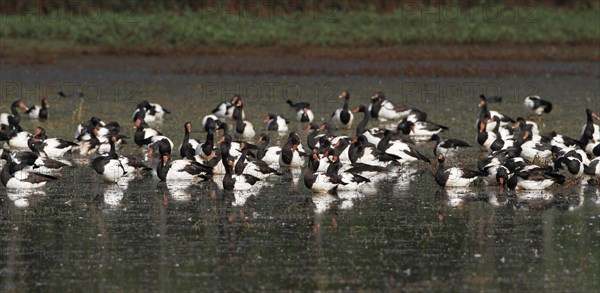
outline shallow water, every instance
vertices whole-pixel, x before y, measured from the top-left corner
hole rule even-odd
[[[30,194],[12,193],[1,187],[0,256],[0,286],[4,291],[42,289],[57,291],[63,288],[110,291],[149,288],[155,290],[265,290],[292,289],[315,290],[346,289],[426,291],[589,291],[600,289],[600,191],[595,187],[554,187],[543,192],[519,193],[516,198],[499,195],[496,188],[477,185],[466,189],[440,190],[425,164],[411,166],[379,183],[375,193],[312,194],[304,187],[300,171],[267,180],[270,185],[246,194],[225,194],[210,183],[175,186],[162,184],[150,176],[118,187],[102,182],[80,156],[71,157],[74,166],[61,174],[62,179]],[[128,58],[103,57],[98,59],[80,58],[42,66],[18,66],[2,60],[2,112],[18,96],[29,102],[59,86],[65,90],[77,82],[87,98],[81,120],[93,115],[122,123],[123,133],[132,136],[131,113],[137,102],[144,98],[162,104],[173,112],[160,128],[177,143],[183,138],[182,124],[188,120],[196,124],[219,102],[238,92],[246,97],[246,114],[256,129],[263,129],[262,116],[268,112],[294,114],[284,102],[287,98],[311,101],[318,117],[326,117],[341,104],[337,96],[344,88],[352,92],[351,106],[366,103],[373,92],[381,89],[391,101],[410,103],[429,113],[429,120],[451,127],[445,136],[459,138],[475,144],[474,122],[478,114],[477,98],[480,93],[504,96],[504,103],[489,106],[514,117],[524,115],[520,102],[525,95],[533,92],[554,101],[554,111],[544,118],[543,132],[554,130],[576,138],[585,121],[584,108],[600,109],[599,65],[595,63],[525,63],[550,73],[541,75],[466,78],[448,77],[378,77],[366,75],[185,75],[173,73],[182,64],[213,64],[204,59]],[[51,99],[51,121],[42,124],[50,135],[71,139],[75,128],[74,111],[80,105],[76,99]],[[459,157],[460,164],[473,168],[479,153],[474,147]],[[337,64],[330,60],[309,60],[312,67],[329,68]],[[141,157],[142,153],[132,142],[119,152]],[[418,146],[430,159],[432,144],[422,144]],[[562,68],[581,68],[569,74],[552,75]],[[40,123],[24,120],[24,129],[30,129]],[[194,138],[204,139],[205,133],[194,132]],[[214,66],[228,66],[225,57]],[[272,139],[272,143],[280,144],[283,138]],[[359,66],[345,61],[343,67]],[[301,129],[294,121],[292,129]]]

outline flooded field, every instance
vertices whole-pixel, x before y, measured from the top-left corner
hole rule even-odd
[[[74,165],[60,174],[61,179],[31,193],[11,192],[0,186],[0,287],[2,291],[46,290],[58,291],[66,287],[77,290],[128,291],[145,289],[167,291],[279,290],[474,291],[596,291],[600,285],[600,190],[594,186],[556,186],[542,192],[518,193],[516,197],[500,194],[495,186],[476,185],[465,189],[439,189],[426,164],[414,164],[390,176],[369,193],[312,194],[303,184],[301,169],[279,178],[268,178],[268,185],[251,194],[226,194],[208,181],[183,188],[160,183],[155,175],[120,186],[104,183],[88,164],[91,159],[75,154],[66,158]],[[328,120],[333,110],[342,106],[338,96],[343,89],[351,92],[350,107],[367,104],[372,93],[382,91],[391,102],[412,104],[428,113],[428,120],[451,127],[443,136],[461,139],[475,145],[478,94],[504,96],[504,103],[489,106],[514,118],[525,115],[521,102],[526,95],[537,94],[555,103],[552,113],[544,117],[541,133],[555,131],[578,139],[585,117],[585,107],[600,111],[600,64],[592,62],[576,62],[426,61],[415,62],[251,57],[193,57],[80,57],[47,65],[21,65],[0,59],[1,112],[7,112],[12,101],[21,97],[28,105],[39,104],[40,95],[50,97],[50,120],[46,122],[21,121],[26,131],[42,125],[50,137],[72,138],[77,124],[94,116],[121,123],[122,133],[130,137],[120,153],[140,157],[144,154],[134,143],[131,116],[136,104],[143,99],[162,104],[172,112],[159,128],[178,145],[183,137],[183,123],[190,120],[196,126],[192,137],[204,141],[205,135],[199,128],[203,116],[236,93],[245,98],[246,119],[253,123],[258,132],[265,130],[264,115],[270,112],[294,117],[286,99],[310,101],[319,122]],[[452,163],[475,168],[480,149],[473,146]],[[433,159],[433,143],[418,144],[423,154]],[[286,137],[271,133],[271,144],[281,145]],[[291,128],[306,137],[301,125],[293,120]],[[67,93],[66,99],[54,96],[59,89]],[[81,104],[76,91],[82,91],[85,101]],[[380,125],[373,120],[368,127]],[[357,114],[355,124],[363,117]]]

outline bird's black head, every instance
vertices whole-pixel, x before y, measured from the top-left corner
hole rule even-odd
[[[17,100],[12,103],[11,108],[15,109],[17,108],[21,108],[27,110],[28,108],[25,104],[25,103],[20,100]]]
[[[98,118],[94,116],[92,118],[91,116],[90,122],[93,127],[94,127],[100,124],[101,120]],[[135,119],[134,120],[135,122]]]
[[[506,187],[508,180],[508,169],[502,166],[497,169],[496,178],[496,180],[501,187]]]
[[[288,139],[294,144],[298,144],[300,143],[300,139],[298,133],[294,131],[293,131],[289,133]]]
[[[46,133],[45,129],[41,127],[37,127],[34,131],[33,136],[35,138],[41,139],[45,139],[46,137]]]
[[[405,118],[398,124],[397,129],[397,130],[401,131],[405,134],[406,134],[410,133],[411,129],[411,128],[414,124],[414,123]]]
[[[437,157],[438,162],[441,163],[445,162],[445,156],[443,154],[439,154]]]
[[[138,102],[137,108],[140,109],[147,109],[151,108],[151,107],[150,103],[146,100],[144,100],[139,103]]]
[[[10,153],[6,150],[0,150],[1,152],[0,160],[1,159],[8,161],[10,160]]]
[[[480,97],[479,107],[481,107],[487,105],[487,97],[486,99],[485,95],[481,94]]]
[[[350,97],[350,95],[348,91],[344,91],[340,94],[339,98],[341,99],[345,99],[348,100]]]
[[[170,159],[170,155],[168,154],[162,154],[161,157],[161,162],[163,166],[165,166],[169,163]]]
[[[232,142],[232,138],[231,135],[227,134],[222,136],[219,142],[221,143],[226,142],[226,143],[230,143]]]
[[[261,133],[258,137],[258,139],[257,139],[259,143],[264,142],[269,143],[270,139],[270,138],[267,134],[263,133]]]
[[[360,105],[356,108],[353,110],[351,111],[354,113],[360,113],[358,112],[366,113],[368,112],[368,108],[364,105],[360,104],[362,105]]]
[[[380,100],[384,100],[385,98],[384,94],[381,92],[377,92],[371,96],[371,100],[372,102],[376,102]]]
[[[316,130],[320,129],[319,128],[318,124],[317,124],[313,122],[309,124],[308,124],[306,128],[305,127],[305,131]]]
[[[367,143],[368,141],[367,137],[364,135],[360,135],[356,138],[358,143],[363,144]]]
[[[263,121],[264,122],[268,122],[268,121],[276,119],[277,115],[272,113],[268,113],[265,117]]]
[[[184,125],[184,130],[188,133],[190,133],[192,130],[192,126],[191,122],[185,122]]]
[[[139,119],[143,121],[145,120],[145,110],[143,109],[138,110],[134,115],[133,120],[133,121],[137,121],[135,120]]]

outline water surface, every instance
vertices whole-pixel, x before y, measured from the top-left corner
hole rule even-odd
[[[66,287],[78,290],[266,290],[297,289],[306,290],[507,291],[594,291],[600,288],[600,191],[595,187],[567,186],[513,196],[500,195],[496,188],[477,185],[466,189],[444,190],[437,187],[425,163],[407,167],[378,184],[376,193],[313,194],[303,186],[300,171],[278,178],[268,178],[269,185],[249,194],[226,194],[208,182],[185,187],[166,185],[150,176],[119,187],[102,182],[87,164],[88,160],[75,154],[70,160],[75,165],[61,174],[62,179],[30,194],[10,192],[1,187],[0,256],[0,286],[5,291],[41,289],[57,291]],[[445,136],[459,138],[475,144],[474,122],[478,114],[477,99],[480,93],[504,96],[504,102],[490,107],[515,117],[525,115],[520,102],[525,95],[535,93],[554,101],[554,111],[543,120],[542,132],[553,130],[577,138],[585,119],[585,107],[600,110],[599,66],[595,63],[526,62],[517,64],[549,73],[545,74],[462,77],[419,77],[360,74],[345,75],[325,74],[181,74],[177,69],[185,65],[227,66],[238,59],[132,57],[91,59],[83,57],[50,65],[18,65],[2,60],[2,111],[17,97],[31,103],[57,85],[66,90],[76,82],[86,96],[81,119],[87,119],[92,115],[121,122],[125,135],[133,136],[131,114],[138,100],[145,99],[162,104],[173,112],[159,128],[176,142],[181,142],[185,120],[197,124],[217,103],[238,92],[246,97],[246,114],[256,129],[263,129],[262,116],[270,111],[294,116],[284,101],[289,98],[311,101],[318,117],[327,118],[341,103],[337,96],[344,88],[352,93],[351,107],[367,102],[372,92],[383,91],[390,100],[414,105],[429,113],[429,119],[452,128]],[[26,130],[41,124],[52,137],[72,138],[79,100],[51,98],[51,120],[44,123],[23,121]],[[295,60],[287,66],[301,64],[318,69],[336,67],[336,60]],[[453,163],[473,168],[480,152],[472,147]],[[131,142],[119,152],[139,157],[143,153]],[[365,62],[343,62],[340,66],[354,72]],[[432,159],[432,144],[421,144],[418,148]],[[272,144],[281,144],[284,138],[273,134]],[[198,131],[192,136],[203,141],[205,134]],[[249,67],[268,60],[248,61]],[[304,136],[299,124],[290,125]],[[273,60],[276,67],[284,61]]]

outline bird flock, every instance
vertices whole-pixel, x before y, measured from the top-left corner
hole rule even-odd
[[[246,120],[244,99],[237,94],[229,101],[218,104],[211,113],[202,119],[200,128],[205,134],[204,139],[192,138],[192,122],[183,124],[184,139],[176,146],[172,140],[157,129],[170,111],[158,104],[142,101],[136,107],[132,116],[133,132],[125,131],[118,122],[105,122],[95,116],[77,126],[73,140],[48,137],[44,128],[38,127],[29,132],[20,127],[21,116],[42,121],[49,119],[49,103],[45,97],[39,105],[29,107],[19,100],[12,102],[9,113],[0,114],[0,140],[4,143],[0,159],[5,161],[1,174],[2,184],[8,189],[36,189],[61,178],[62,170],[73,167],[67,156],[90,156],[89,164],[103,181],[119,184],[150,175],[168,183],[197,184],[207,181],[226,191],[252,191],[268,183],[267,177],[303,172],[303,184],[314,193],[334,193],[343,191],[376,192],[380,180],[399,174],[410,165],[419,164],[428,166],[435,181],[443,188],[467,187],[476,181],[498,187],[500,192],[515,192],[519,190],[542,190],[553,185],[596,184],[600,173],[600,127],[593,122],[600,117],[590,109],[585,109],[586,121],[577,140],[552,131],[541,134],[540,129],[542,116],[552,112],[552,103],[537,96],[527,96],[522,103],[528,114],[527,118],[513,119],[507,115],[490,109],[503,98],[479,96],[480,113],[474,113],[476,141],[482,153],[475,169],[463,168],[458,155],[463,148],[473,147],[469,142],[441,136],[450,128],[427,120],[427,113],[409,105],[395,104],[379,92],[372,95],[366,104],[350,109],[350,93],[344,90],[339,97],[343,104],[321,125],[317,124],[309,102],[287,100],[296,120],[303,125],[307,137],[303,141],[297,131],[289,131],[290,120],[279,114],[267,113],[264,119],[264,133],[257,134],[253,125]],[[140,149],[140,156],[130,157],[119,154],[118,149],[131,138]],[[418,151],[417,144],[426,145],[434,142],[433,159]],[[288,137],[282,145],[271,145],[268,132]],[[335,131],[355,129],[355,135],[338,135]],[[391,128],[367,127],[370,123],[396,126]],[[448,161],[454,162],[452,167],[446,167]],[[353,126],[356,117],[360,122]]]

